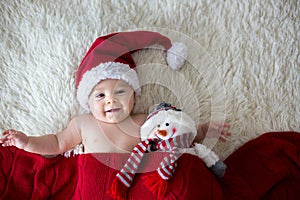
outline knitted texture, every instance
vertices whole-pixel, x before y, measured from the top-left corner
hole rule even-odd
[[[246,144],[224,161],[228,168],[223,178],[218,181],[200,159],[193,155],[187,154],[181,155],[177,161],[176,172],[168,182],[168,191],[163,199],[176,199],[180,200],[193,199],[289,199],[300,199],[300,187],[299,183],[300,177],[300,134],[293,132],[277,132],[264,134]],[[106,153],[92,154],[84,154],[74,157],[67,158],[60,156],[50,159],[12,147],[0,147],[0,199],[53,199],[57,200],[74,199],[90,200],[105,199],[112,200],[108,193],[117,174],[128,160],[129,154]],[[157,173],[155,170],[167,153],[163,152],[145,154],[142,164],[130,188],[127,192],[127,199],[133,200],[144,199],[151,200],[158,199],[158,195],[150,191],[146,185],[144,179]]]

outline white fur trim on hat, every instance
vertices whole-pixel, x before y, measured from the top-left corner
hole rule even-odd
[[[171,45],[173,46],[169,49],[167,51],[166,59],[169,66],[174,70],[179,70],[184,64],[187,57],[187,48],[185,44],[179,42],[175,42]]]
[[[82,79],[79,84],[77,91],[77,98],[81,106],[88,111],[89,110],[88,101],[89,96],[95,86],[101,81],[107,79],[117,79],[122,80],[129,84],[138,95],[140,92],[140,88],[137,74],[135,70],[130,68],[129,65],[117,62],[105,62],[107,63],[102,63],[96,67],[95,67],[88,71],[83,75]]]

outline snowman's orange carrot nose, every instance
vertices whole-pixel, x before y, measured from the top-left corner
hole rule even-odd
[[[157,134],[163,136],[164,138],[167,134],[167,131],[165,130],[159,130],[158,129]]]

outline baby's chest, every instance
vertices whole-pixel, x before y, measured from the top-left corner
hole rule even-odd
[[[112,128],[110,129],[101,128],[103,129],[96,128],[98,129],[86,129],[83,135],[83,144],[85,148],[85,153],[90,153],[111,152],[130,152],[137,143],[139,140],[139,138],[133,136],[125,133],[117,129]]]

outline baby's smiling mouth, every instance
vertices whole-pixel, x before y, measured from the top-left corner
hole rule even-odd
[[[109,109],[105,111],[108,113],[112,113],[117,112],[121,109],[119,108],[112,108],[114,109]]]

